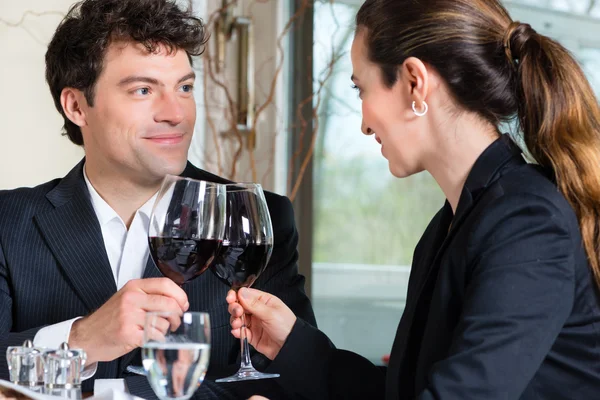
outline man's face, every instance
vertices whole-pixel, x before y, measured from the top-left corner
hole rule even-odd
[[[149,53],[143,45],[132,41],[115,41],[109,47],[104,58],[103,69],[97,80],[94,93],[94,106],[90,107],[84,100],[82,107],[85,114],[85,124],[81,127],[88,168],[96,168],[96,174],[116,172],[127,179],[140,184],[153,184],[162,179],[165,174],[179,175],[185,167],[196,116],[196,106],[193,94],[194,73],[185,50],[178,50],[170,54],[163,45],[154,53]]]

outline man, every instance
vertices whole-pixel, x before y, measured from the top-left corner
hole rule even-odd
[[[84,0],[73,7],[57,29],[46,54],[46,76],[55,104],[65,121],[64,128],[71,141],[84,147],[85,157],[67,176],[35,187],[0,192],[0,352],[4,354],[7,346],[20,345],[29,338],[38,346],[56,347],[64,341],[87,352],[88,363],[83,391],[91,391],[94,378],[124,378],[131,392],[146,398],[153,396],[144,377],[129,374],[127,366],[141,364],[139,353],[146,311],[208,311],[211,317],[212,345],[209,377],[228,376],[239,366],[239,342],[231,335],[225,298],[229,288],[209,272],[181,288],[160,275],[148,255],[147,228],[154,197],[165,174],[181,174],[187,177],[225,183],[224,179],[200,170],[186,161],[195,121],[194,80],[190,57],[201,53],[206,39],[203,23],[167,0]],[[255,285],[280,297],[302,318],[314,324],[314,314],[303,289],[304,278],[297,273],[297,237],[291,205],[288,199],[271,193],[265,193],[274,227],[275,244],[270,263]],[[259,369],[269,361],[256,353],[252,360]],[[7,379],[8,375],[4,357],[0,357],[0,378]],[[210,388],[215,396],[222,396],[223,385]]]

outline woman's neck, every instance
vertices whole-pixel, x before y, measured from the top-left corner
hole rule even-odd
[[[475,162],[487,147],[499,137],[497,130],[490,124],[480,122],[477,118],[467,114],[463,114],[455,119],[454,124],[438,124],[441,128],[438,132],[434,132],[436,140],[436,146],[425,162],[425,167],[435,179],[445,195],[455,214],[461,194],[467,178]]]

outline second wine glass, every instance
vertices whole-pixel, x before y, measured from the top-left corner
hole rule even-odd
[[[149,235],[149,245],[151,255],[156,265],[163,275],[171,279],[180,286],[202,274],[213,260],[220,248],[223,237],[225,225],[225,206],[226,194],[225,185],[175,176],[167,175],[164,180],[156,199],[150,220]]]
[[[243,287],[250,287],[264,270],[270,258],[273,247],[273,230],[270,216],[262,188],[259,184],[226,184],[226,221],[222,245],[215,260],[210,266],[211,271],[232,288],[236,291]],[[243,325],[241,329],[241,366],[237,373],[227,378],[219,379],[215,382],[231,382],[279,377],[279,374],[268,374],[257,371],[252,365],[245,328],[245,316],[242,316]]]

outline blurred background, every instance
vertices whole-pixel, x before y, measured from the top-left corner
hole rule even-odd
[[[374,139],[360,134],[360,102],[350,83],[351,67],[349,53],[354,31],[354,17],[362,0],[229,0],[187,0],[178,2],[205,20],[211,36],[205,53],[193,63],[198,75],[195,95],[198,107],[198,118],[189,159],[197,166],[238,181],[258,181],[270,190],[290,196],[294,203],[300,237],[300,270],[305,276],[319,325],[338,347],[356,351],[379,365],[390,350],[398,322],[403,311],[413,249],[431,217],[443,205],[444,197],[431,177],[425,173],[402,180],[393,179]],[[71,0],[0,0],[0,190],[35,185],[66,174],[83,157],[83,151],[61,135],[62,120],[54,107],[44,76],[44,51],[57,25],[72,4]],[[598,95],[600,91],[600,0],[516,0],[504,2],[514,19],[531,24],[534,29],[563,43],[580,62]]]

